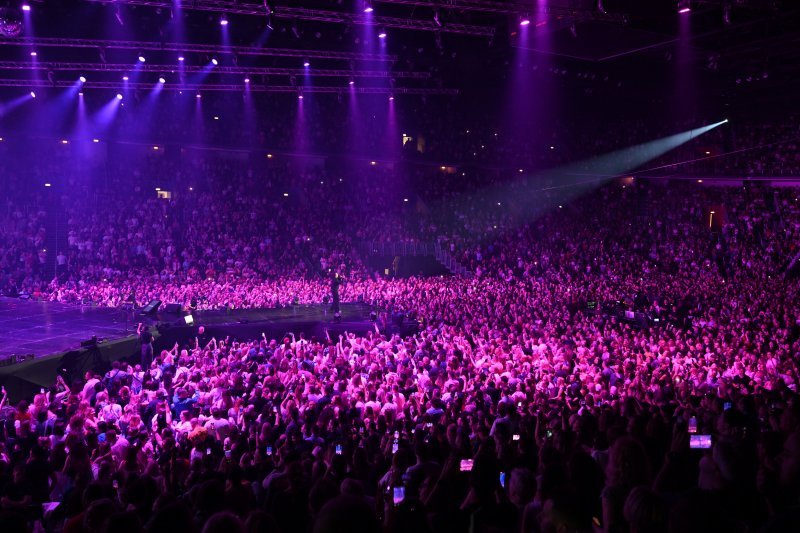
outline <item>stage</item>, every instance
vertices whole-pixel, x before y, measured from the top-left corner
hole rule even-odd
[[[132,322],[132,312],[125,310],[49,302],[30,301],[4,297],[0,297],[0,338],[4,339],[0,346],[0,361],[13,355],[22,356],[33,355],[37,357],[80,348],[80,343],[96,336],[100,339],[114,339],[135,333],[135,326]]]
[[[283,308],[195,311],[191,313],[193,324],[186,324],[186,311],[175,313],[159,312],[154,315],[142,315],[139,311],[70,304],[24,300],[0,297],[0,377],[0,384],[6,386],[12,399],[28,398],[41,387],[52,385],[58,372],[71,379],[78,378],[89,368],[104,372],[114,360],[126,359],[138,362],[139,343],[136,328],[139,322],[145,323],[153,332],[156,352],[171,348],[175,342],[190,344],[198,334],[199,326],[205,327],[205,337],[230,338],[234,340],[251,340],[260,338],[263,333],[269,339],[281,340],[291,332],[298,336],[301,332],[309,339],[324,340],[327,334],[334,340],[346,331],[364,335],[377,327],[384,334],[412,335],[418,331],[419,323],[396,316],[391,318],[376,312],[377,320],[373,320],[373,308],[363,303],[342,303],[338,318],[326,304],[288,306]]]

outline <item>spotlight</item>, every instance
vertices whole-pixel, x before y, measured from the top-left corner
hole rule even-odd
[[[520,19],[520,23],[519,21],[520,26],[526,26],[530,24],[530,19],[528,14],[524,14]]]
[[[355,84],[355,82],[353,77],[350,77],[349,81],[349,85],[351,85],[351,86]]]
[[[303,66],[305,67],[309,67],[310,65],[310,63],[308,59],[304,60]]]
[[[390,95],[389,98],[390,101],[393,101],[394,99],[393,95]]]
[[[691,12],[691,4],[690,0],[679,0],[678,3],[678,13],[681,14],[685,14]]]
[[[226,15],[223,14],[221,19],[220,20],[220,25],[222,26],[226,26],[228,25],[228,21]]]
[[[183,62],[185,58],[183,57],[185,56],[180,56],[177,58],[179,62]]]
[[[215,66],[219,65],[218,64],[218,60],[216,58],[212,58],[211,63]]]
[[[27,4],[23,4],[21,7],[22,11],[29,12],[31,11],[31,6]]]
[[[138,57],[138,61],[142,63],[144,63],[146,60],[144,56],[140,55]]]
[[[245,77],[247,78],[244,78],[244,83],[248,83],[250,82],[250,78],[249,77]]]
[[[38,55],[36,51],[32,51],[31,53],[30,51],[30,56],[33,57],[37,57],[37,55]]]
[[[164,84],[166,81],[164,77],[159,77],[158,81],[159,81],[160,84]]]
[[[31,98],[36,98],[36,93],[34,91],[30,91],[30,94]]]
[[[81,83],[85,83],[87,80],[85,76],[81,75],[79,78],[79,80]]]
[[[299,93],[298,95],[298,99],[302,100],[304,98],[302,93]]]
[[[117,100],[122,100],[123,98],[122,94],[118,93],[117,94],[116,96]]]
[[[78,95],[78,96],[83,97],[84,95],[84,93],[83,92],[79,92]]]
[[[366,13],[371,13],[375,10],[373,10],[372,1],[370,0],[364,0],[364,7],[363,12]]]
[[[378,37],[381,39],[385,39],[387,36],[386,30],[385,29],[381,29],[378,34]]]
[[[129,79],[129,77],[127,76],[123,76],[122,79],[124,81],[128,81]]]
[[[201,98],[201,94],[199,93],[197,93],[196,96],[197,99],[200,99]]]
[[[95,143],[99,143],[100,141],[100,140],[96,138],[91,142]]]

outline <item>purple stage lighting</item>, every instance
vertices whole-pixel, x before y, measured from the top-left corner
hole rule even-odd
[[[244,79],[244,83],[249,83],[250,81],[251,80],[247,77],[245,78]]]
[[[33,51],[30,53],[31,57],[37,57],[37,52]]]
[[[124,81],[128,81],[129,79],[129,77],[127,76],[123,76],[122,79]]]
[[[36,98],[36,93],[34,91],[30,91],[30,94],[31,98]]]
[[[122,100],[123,98],[122,94],[118,93],[117,94],[116,96],[117,100]]]
[[[196,96],[197,99],[200,99],[201,98],[201,94],[199,93],[197,93]]]
[[[138,55],[138,61],[142,63],[144,63],[146,61],[145,57],[140,55],[139,57]]]
[[[23,4],[21,7],[22,11],[28,12],[31,11],[31,6],[27,4]]]
[[[349,86],[350,84],[351,86],[355,84],[355,82],[353,78],[350,78],[349,82]]]
[[[214,66],[218,65],[218,60],[216,58],[212,58],[211,62]]]
[[[158,79],[159,83],[164,84],[166,81],[164,77],[161,77]]]
[[[80,75],[79,80],[81,83],[85,83],[87,80],[85,76],[81,76]]]
[[[220,21],[220,25],[222,26],[226,26],[228,25],[228,21],[224,14]]]
[[[179,56],[178,59],[179,62],[183,62],[185,58],[183,57],[185,56]]]
[[[379,38],[381,39],[385,39],[387,35],[385,30],[381,30],[378,35]]]
[[[363,12],[366,13],[371,13],[373,12],[372,1],[370,0],[364,0],[364,7]]]
[[[390,95],[389,98],[390,101],[393,101],[394,99],[393,95]]]
[[[78,95],[79,96],[81,97],[85,95],[84,94],[83,92],[79,92]]]
[[[308,67],[310,66],[310,62],[307,60],[305,60],[303,64],[304,67]]]
[[[691,9],[690,7],[682,7],[678,12],[680,14],[690,13]]]
[[[526,26],[530,24],[530,19],[526,16],[522,18],[520,22],[520,26]]]

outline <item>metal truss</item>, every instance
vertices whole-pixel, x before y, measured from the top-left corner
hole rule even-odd
[[[452,22],[440,25],[432,20],[413,19],[409,17],[395,17],[376,15],[367,16],[363,13],[355,13],[286,6],[277,4],[270,16],[283,19],[296,19],[346,24],[365,25],[374,25],[386,27],[412,30],[441,32],[489,37],[494,35],[496,29],[492,26],[469,25]],[[245,3],[216,0],[175,0],[174,2],[162,0],[85,0],[89,2],[107,5],[131,5],[152,7],[166,9],[178,8],[183,10],[206,11],[231,14],[266,16],[267,12],[263,3]]]
[[[172,91],[221,92],[242,92],[246,89],[255,92],[298,93],[317,93],[346,94],[352,92],[359,94],[418,95],[446,95],[453,96],[458,94],[458,89],[444,88],[365,87],[339,86],[306,86],[300,87],[289,85],[268,85],[255,83],[243,84],[172,84],[168,83],[164,85],[163,90]],[[0,87],[22,87],[27,89],[40,88],[74,88],[75,81],[57,81],[53,83],[43,80],[0,79]],[[83,90],[94,89],[102,89],[119,91],[130,90],[149,90],[153,88],[153,83],[94,82],[88,81],[81,86]]]
[[[28,71],[37,70],[60,71],[101,72],[143,72],[163,74],[170,73],[192,73],[205,72],[209,74],[275,75],[296,76],[327,77],[395,78],[418,79],[430,79],[430,73],[423,71],[350,70],[344,69],[315,69],[262,67],[216,66],[211,69],[207,66],[185,65],[179,69],[174,65],[160,65],[148,63],[134,65],[128,64],[84,63],[68,62],[30,62],[0,61],[0,70]]]
[[[326,50],[316,50],[258,47],[213,45],[167,42],[135,41],[107,40],[64,38],[20,37],[0,41],[4,45],[24,46],[34,48],[54,47],[63,49],[68,48],[116,49],[120,50],[153,51],[173,52],[186,54],[190,53],[251,56],[291,57],[315,59],[330,59],[334,60],[394,62],[398,59],[397,55],[350,52],[341,52]]]

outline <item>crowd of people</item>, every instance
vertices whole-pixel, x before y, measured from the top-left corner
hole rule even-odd
[[[243,161],[209,158],[191,167],[151,156],[137,165],[123,158],[115,175],[136,174],[142,189],[98,192],[79,186],[14,196],[24,185],[10,178],[0,240],[3,287],[51,301],[113,307],[154,298],[201,308],[279,307],[297,303],[322,303],[330,291],[329,271],[344,275],[340,299],[409,312],[422,323],[418,334],[404,338],[383,331],[318,338],[211,338],[201,327],[194,338],[156,352],[154,361],[120,361],[70,382],[62,378],[30,399],[1,402],[5,421],[0,442],[0,522],[9,532],[34,527],[67,531],[405,531],[642,532],[787,531],[800,528],[799,284],[789,267],[800,249],[800,195],[796,187],[724,187],[626,178],[556,187],[547,177],[480,169],[372,164],[297,170],[271,160]],[[359,241],[436,241],[471,271],[471,276],[396,278],[371,271],[358,248]],[[45,278],[48,207],[63,207],[67,241],[53,279]],[[172,198],[156,198],[151,187],[170,170]]]

